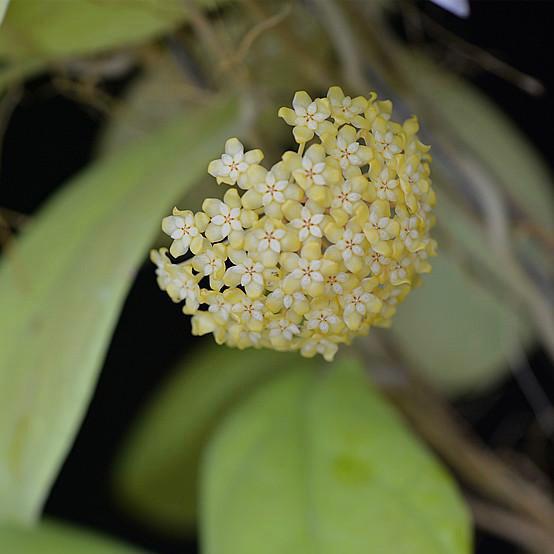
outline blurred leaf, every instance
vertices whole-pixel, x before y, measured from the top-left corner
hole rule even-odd
[[[162,3],[152,0],[105,1],[91,0],[59,0],[38,2],[34,0],[17,0],[11,6],[4,23],[0,37],[0,56],[12,62],[37,58],[46,61],[58,58],[87,54],[145,40],[176,27],[186,14],[179,0],[167,0]]]
[[[12,3],[0,30],[0,59],[9,64],[9,70],[15,67],[26,67],[25,73],[34,73],[50,63],[74,56],[79,56],[102,52],[119,47],[138,44],[173,30],[186,19],[186,8],[181,0],[77,0],[18,0]],[[213,7],[218,0],[197,0],[200,5]]]
[[[434,111],[450,128],[451,133],[461,139],[503,185],[508,193],[533,219],[550,229],[554,229],[554,220],[552,216],[552,206],[554,202],[554,193],[551,185],[552,177],[543,160],[524,135],[498,106],[476,88],[462,79],[436,65],[429,59],[413,51],[403,51],[403,55],[398,56],[397,61],[415,89],[432,103]]]
[[[422,290],[414,291],[398,311],[392,329],[404,354],[436,384],[453,393],[462,393],[492,384],[509,370],[508,359],[531,341],[532,331],[524,313],[517,304],[504,275],[503,263],[491,248],[482,228],[476,219],[472,219],[460,204],[447,197],[450,168],[436,155],[433,172],[438,196],[437,213],[438,226],[447,230],[454,244],[439,244],[441,259],[434,263],[433,275],[424,279]],[[433,106],[434,115],[444,128],[479,160],[519,208],[528,214],[534,223],[553,228],[551,178],[544,162],[525,137],[496,105],[473,86],[415,51],[399,50],[395,60],[413,88]],[[545,270],[544,256],[536,256],[536,249],[526,244],[524,252]],[[471,268],[465,267],[460,258],[455,257],[461,250],[471,259]],[[523,244],[518,234],[514,232],[514,244]],[[473,268],[479,275],[470,275]]]
[[[412,86],[433,105],[434,113],[463,146],[480,161],[516,208],[516,212],[522,212],[531,225],[541,227],[545,233],[554,233],[554,219],[551,214],[554,203],[554,190],[552,186],[552,175],[544,160],[525,135],[503,111],[487,96],[474,86],[415,51],[401,50],[397,59]],[[548,256],[544,255],[528,232],[514,230],[512,237],[514,247],[531,259],[544,275],[552,274],[552,265]],[[438,168],[442,174],[441,179],[445,182],[451,171],[451,166],[441,164],[440,156],[435,158],[435,176]],[[494,272],[502,278],[502,264],[489,264]],[[481,257],[495,258],[495,254],[480,247]],[[448,208],[449,212],[460,211],[459,206],[453,205]],[[455,236],[463,243],[466,238],[465,233]]]
[[[191,86],[183,77],[174,60],[169,56],[160,56],[155,63],[147,66],[143,72],[128,88],[113,117],[109,119],[100,137],[98,149],[100,154],[110,154],[158,129],[184,110],[194,111],[202,107],[198,97],[191,97]],[[223,191],[213,178],[206,173],[205,178],[198,181],[194,187],[183,192],[182,198],[178,199],[176,206],[196,211],[200,210],[203,200],[207,197],[220,197]],[[155,243],[170,242],[160,229],[160,238]]]
[[[0,442],[0,519],[32,520],[36,516],[71,442],[85,410],[122,304],[137,267],[146,258],[149,242],[159,227],[162,215],[168,212],[176,198],[205,172],[208,161],[219,153],[226,137],[235,129],[238,117],[237,102],[226,99],[203,111],[179,116],[167,127],[135,146],[99,162],[76,178],[45,206],[0,264]]]
[[[0,0],[0,25],[3,22],[10,0]]]
[[[0,549],[7,554],[136,554],[144,551],[82,529],[49,521],[40,523],[37,527],[28,528],[11,525],[0,525]]]
[[[146,408],[138,420],[115,468],[116,486],[129,511],[143,519],[146,524],[158,527],[171,534],[182,535],[190,531],[196,524],[197,506],[198,468],[201,454],[213,429],[231,406],[241,399],[270,374],[289,365],[295,359],[294,355],[249,349],[244,351],[217,346],[201,351],[194,359],[184,361]]]
[[[343,360],[317,374],[304,368],[300,365],[261,388],[225,420],[208,449],[202,480],[202,535],[205,554],[304,554],[312,551],[321,554],[364,554],[371,552],[402,554],[469,554],[471,535],[467,512],[449,478],[426,450],[415,440],[392,410],[373,390],[357,364]]]
[[[531,341],[532,333],[530,325],[511,298],[509,291],[501,286],[503,282],[502,263],[494,252],[486,248],[487,240],[480,225],[446,195],[441,194],[436,209],[438,228],[447,231],[450,238],[455,238],[456,244],[439,244],[439,257],[432,260],[433,272],[424,278],[422,287],[414,290],[398,310],[391,329],[403,354],[436,386],[452,394],[471,392],[493,384],[509,371],[508,360]],[[445,189],[442,176],[436,175],[437,189]]]
[[[508,357],[521,346],[524,338],[530,334],[520,321],[514,308],[494,295],[466,272],[460,262],[443,251],[432,262],[433,272],[424,278],[423,286],[413,291],[399,308],[389,332],[398,340],[398,346],[404,355],[435,385],[451,393],[464,393],[489,385],[506,373]]]
[[[159,128],[191,103],[187,101],[188,84],[173,57],[160,55],[155,62],[146,66],[141,74],[128,86],[113,115],[108,121],[100,137],[98,149],[100,153],[111,153],[125,146]]]

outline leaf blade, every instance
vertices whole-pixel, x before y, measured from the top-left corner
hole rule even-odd
[[[185,10],[174,0],[165,3],[162,8],[151,0],[126,2],[97,2],[89,0],[56,0],[56,2],[36,2],[32,0],[19,0],[10,7],[3,25],[3,32],[0,38],[0,55],[14,63],[33,58],[47,62],[62,57],[86,54],[146,40],[177,26],[185,17]]]
[[[155,527],[173,535],[182,535],[191,531],[196,523],[198,467],[203,450],[214,428],[232,406],[277,370],[291,362],[293,355],[273,353],[268,357],[268,351],[251,349],[243,351],[213,346],[177,366],[176,371],[154,396],[136,421],[116,463],[114,474],[115,487],[128,511],[148,525]]]
[[[0,265],[0,473],[0,519],[33,520],[36,515],[82,417],[126,292],[163,215],[174,200],[204,172],[207,163],[217,152],[237,120],[237,104],[227,99],[205,111],[180,117],[152,137],[106,160],[79,176],[47,205]]]
[[[206,554],[272,554],[276,553],[361,554],[367,552],[394,552],[398,554],[465,554],[470,552],[470,528],[466,511],[448,477],[432,458],[405,429],[399,419],[368,385],[359,367],[351,362],[340,362],[324,375],[316,375],[308,370],[293,371],[272,382],[256,393],[226,421],[210,445],[205,464],[203,482],[203,539]],[[422,532],[422,521],[428,529]]]
[[[144,551],[88,531],[52,521],[45,521],[36,527],[30,528],[15,526],[0,525],[0,543],[5,551],[11,554],[32,554],[40,552],[42,554],[73,554],[77,552],[81,554],[139,554]]]
[[[116,48],[133,46],[158,37],[175,29],[188,18],[187,10],[179,0],[127,0],[123,1],[71,0],[58,0],[47,2],[38,2],[34,0],[19,0],[11,3],[3,21],[0,34],[0,56],[6,67],[0,71],[0,91],[13,82],[31,76],[45,69],[47,65],[74,57],[107,52]],[[199,6],[214,7],[216,0],[198,0]],[[2,14],[2,7],[6,0],[0,0],[0,17]]]

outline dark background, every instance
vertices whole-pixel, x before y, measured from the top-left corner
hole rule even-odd
[[[121,440],[141,405],[175,360],[199,344],[199,339],[188,345],[189,324],[177,308],[159,293],[151,266],[144,265],[129,295],[110,347],[93,400],[81,429],[46,504],[46,514],[113,534],[160,553],[197,552],[195,544],[167,540],[119,512],[110,493],[110,466]],[[94,141],[103,124],[102,114],[62,96],[52,85],[48,76],[42,76],[27,85],[19,106],[15,109],[5,136],[0,173],[0,205],[31,215],[68,178],[89,162],[94,152]],[[513,66],[541,80],[548,91],[542,97],[532,97],[492,74],[476,73],[467,76],[494,100],[521,128],[552,168],[554,161],[552,119],[553,99],[554,3],[550,2],[471,2],[472,14],[468,20],[461,20],[426,2],[419,2],[418,7],[446,27],[472,43],[481,46]],[[457,399],[456,406],[486,442],[495,449],[523,453],[547,474],[554,475],[554,450],[551,442],[537,426],[535,415],[514,379],[509,377],[497,387],[477,397]],[[554,370],[539,347],[529,354],[531,366],[545,392],[554,400]],[[491,554],[516,552],[509,545],[479,531],[476,552]],[[104,83],[111,95],[121,93],[130,79]]]

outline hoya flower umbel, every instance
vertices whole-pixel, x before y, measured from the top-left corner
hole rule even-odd
[[[254,347],[297,351],[309,357],[319,354],[331,361],[341,343],[349,344],[355,336],[366,334],[372,326],[388,327],[397,308],[423,273],[430,272],[429,257],[435,254],[437,244],[430,236],[435,195],[431,185],[428,148],[417,139],[418,123],[415,117],[401,123],[392,120],[392,104],[371,93],[367,98],[346,96],[340,87],[331,87],[325,97],[312,99],[306,92],[296,92],[291,108],[280,108],[279,115],[292,127],[298,150],[285,152],[272,167],[262,167],[263,153],[257,149],[247,151],[237,138],[228,139],[222,156],[209,164],[208,171],[220,184],[229,185],[222,199],[206,198],[199,212],[175,210],[161,222],[163,231],[173,240],[169,250],[152,251],[159,286],[176,302],[184,302],[183,312],[192,315],[193,334],[212,333],[217,343],[240,348]]]

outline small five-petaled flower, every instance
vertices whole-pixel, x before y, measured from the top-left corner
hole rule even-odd
[[[174,210],[162,223],[162,229],[173,240],[169,250],[163,248],[152,253],[159,285],[176,302],[185,302],[183,312],[192,315],[193,334],[213,333],[216,342],[240,348],[250,347],[300,351],[305,357],[320,354],[331,361],[339,345],[368,332],[371,326],[389,326],[397,306],[418,282],[420,274],[430,271],[429,257],[435,254],[436,243],[430,236],[435,198],[430,179],[428,148],[417,139],[418,124],[415,116],[401,124],[391,120],[392,103],[378,100],[374,92],[367,98],[346,96],[339,87],[330,88],[326,97],[313,99],[305,92],[295,93],[292,108],[280,108],[279,114],[292,128],[299,150],[286,152],[269,170],[262,166],[263,153],[257,149],[247,151],[237,138],[228,139],[223,155],[209,164],[208,172],[228,188],[222,199],[205,199],[200,212]]]

